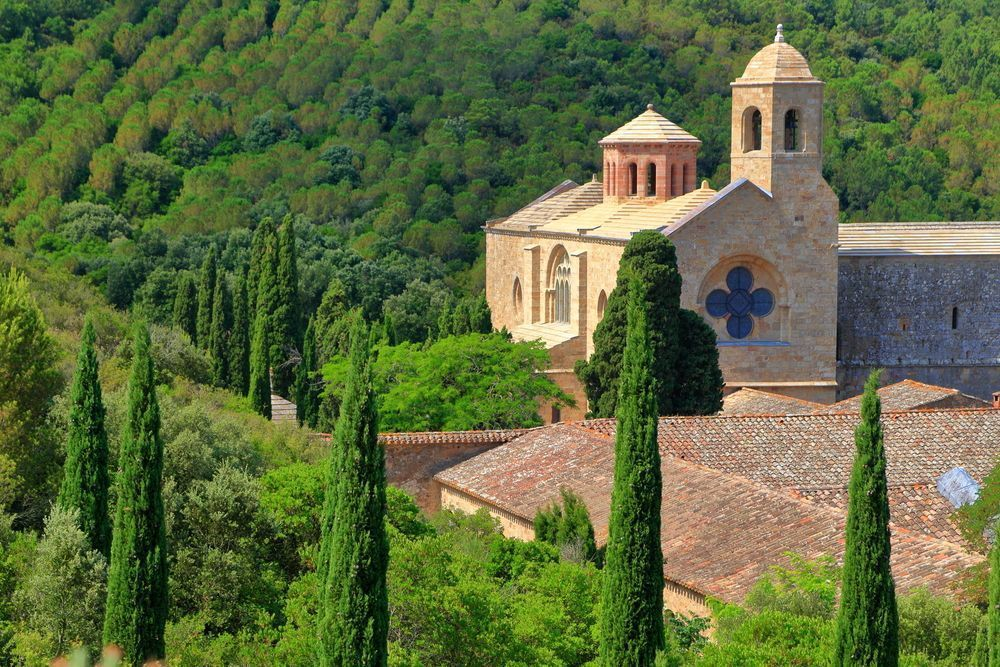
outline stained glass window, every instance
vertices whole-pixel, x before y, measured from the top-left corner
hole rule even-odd
[[[744,339],[752,333],[754,326],[754,318],[766,318],[774,309],[774,295],[764,287],[753,289],[753,276],[749,269],[742,267],[735,267],[726,275],[726,284],[728,291],[721,289],[713,290],[706,299],[706,309],[711,317],[726,318],[727,333],[734,339]]]

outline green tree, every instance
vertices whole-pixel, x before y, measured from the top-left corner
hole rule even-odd
[[[386,579],[389,556],[389,545],[385,527],[386,505],[384,450],[378,439],[378,420],[372,382],[367,328],[359,322],[351,335],[350,373],[336,430],[328,477],[322,524],[319,571],[320,589],[318,623],[320,644],[319,663],[324,666],[383,666],[387,664],[388,602]]]
[[[893,666],[898,663],[898,619],[894,583],[890,568],[890,549],[889,510],[880,398],[877,393],[880,372],[874,371],[867,380],[862,400],[861,420],[855,431],[856,454],[849,486],[849,496],[841,603],[837,621],[836,665]]]
[[[289,362],[289,354],[301,347],[299,291],[295,229],[293,217],[287,216],[280,230],[277,249],[276,298],[274,305],[271,357],[274,377],[274,392],[288,398],[294,381],[295,373],[294,365]]]
[[[214,244],[204,259],[199,277],[198,288],[198,303],[196,321],[196,344],[204,349],[208,349],[210,344],[212,318],[214,309],[213,302],[217,279],[217,252]]]
[[[31,499],[40,500],[48,477],[56,460],[55,445],[45,426],[45,421],[60,384],[60,376],[55,366],[58,356],[55,342],[48,333],[42,313],[30,294],[28,282],[24,275],[12,268],[6,275],[0,274],[0,471],[7,469],[11,479],[0,479],[0,485],[19,490],[22,510]]]
[[[314,318],[310,318],[303,340],[302,356],[296,372],[295,399],[299,424],[315,429],[318,425],[320,397],[322,390],[321,379],[318,375],[318,363],[317,356]]]
[[[277,237],[273,220],[269,217],[265,217],[256,227],[252,241],[247,282],[251,317],[255,317],[257,310],[265,275],[271,276],[271,281],[267,286],[265,292],[268,296],[267,306],[273,306],[272,294],[273,286],[273,277],[276,271],[277,255]]]
[[[270,419],[271,415],[271,393],[269,348],[267,333],[267,325],[268,319],[264,311],[258,311],[254,324],[250,358],[250,371],[248,397],[252,409],[259,414]]]
[[[116,508],[108,582],[108,592],[103,634],[104,642],[121,646],[130,665],[140,665],[148,658],[161,658],[165,656],[164,633],[168,609],[167,574],[167,549],[162,492],[163,444],[160,435],[160,413],[156,394],[154,366],[150,353],[150,339],[146,325],[137,325],[135,335],[134,355],[128,390],[128,408],[125,432],[119,455],[119,471],[116,482]]]
[[[654,375],[654,362],[645,295],[638,284],[632,283],[627,312],[627,336],[623,356],[624,372],[620,381],[615,448],[615,463],[600,622],[600,656],[604,666],[652,665],[658,650],[664,648],[663,603],[663,558],[661,546],[660,519],[662,476],[657,439],[657,408],[658,380]]]
[[[100,382],[93,324],[89,316],[83,330],[76,372],[72,384],[64,469],[64,476],[57,503],[64,508],[77,510],[81,529],[88,538],[90,546],[106,558],[110,555],[111,527],[108,512],[109,466],[108,439],[105,427],[105,413]]]
[[[994,537],[994,543],[991,549],[989,557],[988,611],[987,615],[988,621],[987,637],[989,648],[989,667],[1000,665],[1000,524],[999,522]]]
[[[586,505],[581,497],[568,488],[561,488],[560,492],[563,503],[554,502],[549,507],[541,509],[537,512],[534,520],[535,538],[559,548],[563,557],[576,562],[593,562],[598,557],[593,526]]]
[[[229,362],[231,353],[230,344],[230,333],[233,327],[233,314],[232,301],[227,279],[223,273],[217,276],[213,300],[213,309],[208,347],[212,362],[212,380],[214,385],[218,387],[224,387],[228,386],[230,378]]]
[[[173,309],[173,324],[187,334],[193,342],[197,340],[197,328],[198,296],[196,283],[189,274],[185,273],[180,275]]]
[[[972,657],[971,662],[972,667],[990,667],[989,626],[989,613],[983,615],[977,635]]]
[[[623,348],[626,337],[628,294],[633,284],[641,290],[650,326],[650,341],[654,355],[653,377],[657,380],[657,411],[660,415],[683,414],[712,414],[721,409],[722,377],[714,347],[715,337],[709,326],[696,314],[680,309],[681,277],[678,271],[675,246],[667,237],[655,230],[635,234],[626,247],[619,266],[616,287],[609,296],[603,318],[594,331],[594,352],[588,361],[577,361],[576,372],[584,386],[592,414],[599,417],[614,417],[622,368]]]
[[[237,277],[233,306],[233,324],[229,342],[230,353],[229,366],[229,386],[233,391],[242,395],[246,395],[249,389],[251,324],[248,297],[246,272]]]

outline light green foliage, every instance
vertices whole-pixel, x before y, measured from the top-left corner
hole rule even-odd
[[[554,502],[549,507],[541,509],[537,512],[534,521],[535,539],[557,546],[563,559],[575,562],[598,562],[598,557],[593,528],[586,505],[581,497],[569,489],[563,487],[560,491],[562,503]]]
[[[108,436],[105,427],[105,411],[98,374],[99,370],[95,347],[95,333],[92,321],[88,319],[83,330],[80,351],[72,387],[63,479],[57,503],[67,509],[76,509],[78,524],[88,538],[90,546],[106,559],[110,555],[111,526],[108,510],[109,474]]]
[[[168,610],[166,532],[162,494],[163,446],[160,436],[160,413],[155,390],[153,362],[150,353],[149,333],[144,325],[135,326],[135,346],[128,392],[128,410],[125,435],[119,453],[119,471],[116,483],[116,506],[108,581],[108,593],[103,635],[104,642],[122,646],[129,664],[140,665],[149,657],[159,658],[164,656],[163,634]]]
[[[56,505],[45,522],[44,535],[39,542],[28,574],[19,587],[15,596],[15,604],[20,607],[25,629],[43,643],[35,648],[42,657],[56,656],[68,651],[72,646],[81,644],[93,650],[101,646],[101,629],[106,593],[105,582],[107,563],[103,556],[91,547],[89,537],[78,527],[79,513],[76,508],[65,509]]]
[[[988,624],[987,639],[989,647],[989,666],[1000,665],[1000,537],[995,534],[994,541],[989,557],[989,565],[990,571],[988,589]]]
[[[29,285],[25,276],[12,268],[9,272],[0,273],[0,476],[0,492],[6,487],[5,496],[17,492],[19,509],[23,510],[26,503],[39,502],[47,490],[45,486],[56,458],[53,439],[47,430],[45,420],[60,385],[60,376],[54,365],[59,357],[55,343],[48,333],[45,321],[29,290]]]
[[[648,665],[654,661],[657,651],[664,648],[663,603],[663,557],[661,545],[661,502],[662,482],[660,458],[657,442],[657,379],[654,375],[654,362],[645,299],[637,281],[632,281],[627,312],[627,335],[622,360],[623,373],[620,382],[617,413],[614,476],[602,592],[602,613],[600,621],[600,661],[608,667],[619,665]]]
[[[842,594],[837,622],[836,665],[891,667],[898,663],[898,617],[894,583],[890,567],[890,549],[889,510],[880,398],[877,393],[880,372],[874,370],[867,380],[861,406],[861,420],[855,431],[855,459],[850,479]]]
[[[158,384],[171,384],[175,378],[180,377],[195,382],[207,384],[211,382],[211,361],[206,352],[194,346],[190,339],[176,328],[153,325],[149,327],[152,344],[151,352]]]
[[[747,595],[744,604],[750,611],[761,612],[767,610],[779,611],[812,618],[833,619],[836,613],[837,594],[840,581],[840,571],[831,557],[824,557],[814,560],[807,560],[796,554],[789,552],[790,567],[773,566],[754,585]]]
[[[904,596],[900,596],[898,602],[900,649],[901,655],[921,655],[940,665],[970,665],[983,613],[973,605],[958,605],[952,600],[931,595],[926,589],[920,589]]]
[[[541,425],[536,399],[547,399],[564,406],[572,400],[540,372],[549,366],[548,354],[539,343],[514,343],[500,333],[488,334],[470,334],[445,338],[425,347],[408,343],[392,347],[377,347],[373,371],[373,381],[378,396],[381,428],[386,431],[422,431],[512,428]],[[336,358],[324,368],[328,395],[342,396],[347,364],[343,358]]]
[[[259,414],[267,418],[271,418],[271,399],[270,362],[267,327],[268,319],[264,311],[258,311],[254,321],[250,354],[250,370],[248,398],[251,408]]]
[[[280,548],[279,559],[285,571],[291,574],[301,573],[307,566],[314,565],[315,553],[320,537],[320,518],[327,472],[323,466],[297,463],[270,471],[261,479],[262,489],[260,501],[262,510],[266,512],[275,528],[277,543]]]

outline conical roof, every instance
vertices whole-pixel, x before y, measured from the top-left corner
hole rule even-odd
[[[598,145],[629,143],[660,143],[671,142],[702,143],[698,139],[655,111],[651,103],[646,111],[602,139]]]
[[[812,73],[806,60],[798,50],[784,41],[781,25],[779,23],[774,42],[760,50],[749,62],[742,76],[737,79],[735,83],[808,82],[819,82]]]

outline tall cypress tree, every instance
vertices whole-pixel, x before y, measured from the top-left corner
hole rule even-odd
[[[189,274],[185,273],[180,277],[174,303],[173,318],[173,324],[186,333],[194,343],[197,338],[197,320],[198,302],[197,287],[194,280]]]
[[[623,358],[623,370],[619,390],[615,454],[614,479],[602,595],[602,612],[600,626],[600,653],[602,664],[610,667],[652,665],[657,651],[664,646],[663,610],[663,559],[661,547],[661,504],[662,476],[657,439],[657,383],[653,370],[654,362],[643,291],[633,283],[627,310],[627,333]]]
[[[272,415],[271,406],[270,361],[267,328],[268,319],[264,310],[259,310],[255,319],[251,346],[248,396],[251,407],[257,413],[270,419]]]
[[[234,392],[244,395],[248,394],[249,384],[250,366],[249,362],[250,352],[251,323],[249,309],[246,272],[237,278],[234,298],[233,313],[233,325],[230,337],[229,386]]]
[[[144,324],[136,329],[133,363],[128,391],[128,412],[125,434],[119,455],[119,471],[116,482],[117,500],[108,579],[107,598],[103,635],[104,641],[122,647],[128,664],[139,666],[147,659],[165,657],[164,630],[168,611],[166,541],[162,488],[163,446],[160,436],[160,419],[148,330]]]
[[[105,411],[98,374],[98,363],[95,348],[95,334],[93,324],[88,316],[83,330],[81,347],[72,387],[63,482],[58,497],[58,504],[68,509],[75,508],[79,510],[80,528],[88,536],[91,547],[109,558],[111,542],[111,527],[108,511],[108,441],[105,425]]]
[[[302,425],[315,429],[318,424],[320,392],[321,389],[317,375],[318,367],[314,318],[310,318],[303,340],[302,358],[297,370],[295,394],[298,422]]]
[[[217,253],[213,244],[204,260],[199,277],[198,292],[198,303],[196,325],[196,344],[204,349],[208,349],[210,344],[211,326],[213,311],[213,302],[217,276]]]
[[[277,248],[276,293],[273,339],[271,357],[274,368],[274,392],[283,396],[289,396],[295,375],[294,366],[286,362],[290,351],[301,349],[301,334],[296,242],[293,218],[290,214],[285,219],[280,231]]]
[[[388,602],[386,582],[389,549],[385,526],[386,499],[385,455],[377,436],[377,415],[372,385],[367,332],[360,322],[352,331],[349,374],[331,456],[321,528],[322,533],[319,565],[320,595],[318,615],[319,643],[319,664],[325,667],[381,667],[387,664]]]
[[[265,217],[257,226],[252,240],[248,276],[248,297],[250,316],[252,322],[256,314],[258,300],[260,292],[259,287],[266,266],[272,271],[276,270],[276,259],[277,238],[273,220],[269,217]]]
[[[209,349],[212,363],[212,376],[213,384],[218,387],[227,387],[230,379],[229,368],[229,359],[231,352],[229,345],[233,317],[231,297],[227,281],[225,275],[221,274],[217,277],[213,301],[213,312],[211,326]]]
[[[880,372],[874,371],[867,380],[861,406],[861,420],[855,431],[856,454],[850,481],[842,593],[837,625],[837,638],[834,665],[891,667],[898,664],[898,618],[894,585],[890,567],[890,549],[889,511],[880,399],[877,393]]]
[[[988,658],[988,666],[993,667],[1000,666],[1000,520],[995,527],[994,541],[989,558],[988,602],[987,623],[987,637],[989,649]]]

